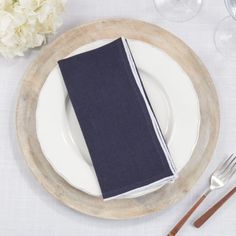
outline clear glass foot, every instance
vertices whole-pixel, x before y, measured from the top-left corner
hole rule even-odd
[[[218,51],[227,58],[236,60],[236,20],[235,20],[230,16],[229,16],[220,21],[220,22],[217,27],[215,33],[214,37],[215,45]]]
[[[158,12],[159,12],[162,17],[170,21],[181,22],[183,22],[191,19],[195,16],[197,15],[201,8],[202,4],[202,0],[154,0],[154,3]]]

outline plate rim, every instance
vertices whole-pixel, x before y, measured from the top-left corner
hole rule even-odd
[[[64,106],[66,102],[64,103],[67,99],[68,94],[64,86],[62,81],[62,77],[58,74],[60,69],[56,65],[49,73],[39,93],[36,111],[36,130],[39,142],[43,153],[48,162],[50,163],[56,173],[66,180],[68,183],[77,189],[86,193],[92,196],[98,197],[101,196],[101,192],[99,195],[99,190],[95,191],[91,190],[91,188],[86,188],[86,186],[81,186],[85,184],[80,184],[78,173],[83,170],[80,166],[76,169],[72,170],[73,164],[64,163],[62,168],[62,165],[57,166],[57,155],[60,155],[60,151],[55,151],[54,155],[50,154],[51,151],[47,151],[54,149],[58,145],[64,145],[64,144],[52,141],[55,138],[63,131],[66,132],[63,128],[69,126],[69,124],[64,124],[64,119],[56,121],[55,119],[58,115],[67,116],[64,113],[66,108]],[[192,139],[188,133],[187,139],[190,138],[192,142],[188,149],[187,153],[182,152],[183,155],[188,158],[180,168],[176,166],[177,170],[177,174],[186,165],[191,156],[197,140],[198,139],[200,123],[200,110],[198,96],[193,86],[190,78],[186,75],[185,71],[181,71],[178,64],[171,58],[167,58],[170,63],[173,64],[175,68],[178,68],[178,77],[182,77],[179,82],[180,86],[188,87],[191,92],[190,100],[194,97],[196,103],[195,105],[190,103],[192,108],[192,104],[196,108],[194,114],[197,119],[198,120],[194,120],[194,117],[188,118],[188,122],[193,119],[194,128],[196,132],[192,135]],[[167,78],[170,74],[165,76],[161,81],[158,75],[157,76],[158,71],[149,68],[145,68],[145,61],[148,59],[143,59],[141,63],[139,58],[139,62],[137,65],[138,69],[140,69],[150,75],[150,78],[161,87],[168,97],[165,99],[170,99],[169,102],[173,102],[175,100],[168,91],[174,88],[169,83],[165,84],[165,80],[172,80]],[[150,56],[155,59],[155,56],[160,56],[159,60],[166,57],[165,52],[151,45],[138,40],[128,39],[131,48],[138,47],[142,47],[144,48],[139,55],[145,56],[147,58]],[[52,86],[60,87],[59,96],[56,92],[58,99],[63,99],[63,103],[57,104],[55,100],[53,104],[50,105],[51,109],[47,106],[48,102],[48,98],[50,100],[50,94],[55,94],[54,87]],[[90,50],[95,47],[106,44],[110,42],[110,40],[100,40],[84,45],[82,51],[86,50]],[[57,123],[57,127],[58,133],[54,134],[47,134],[52,138],[48,138],[45,132],[46,129],[51,129],[47,127],[52,127],[53,131],[55,128],[54,123]],[[176,138],[176,131],[171,138],[171,142],[173,146],[173,139],[175,139],[175,142],[179,140],[181,134],[180,123],[177,129],[178,133]],[[120,198],[135,198],[153,191],[149,191],[145,190],[143,194],[135,194],[129,193],[131,194]],[[49,109],[48,117],[50,117],[50,122],[47,118],[47,125],[44,121],[40,120]],[[178,111],[177,115],[184,111],[178,104],[178,101],[177,104],[170,104],[170,106],[177,106],[179,111]],[[83,155],[80,151],[79,158],[80,160],[86,163],[86,166],[89,166],[89,170],[91,168],[83,157]],[[68,56],[80,53],[81,47],[79,47]],[[145,79],[143,81],[147,94],[150,87],[146,88]],[[75,157],[72,159],[77,159],[78,155],[74,153],[70,153]],[[63,140],[67,139],[67,134],[63,133]],[[181,96],[180,100],[185,101],[186,97]],[[145,55],[145,49],[151,50]],[[165,185],[163,184],[155,189],[157,190]],[[175,164],[176,155],[172,157]],[[176,122],[174,122],[174,130],[176,130]],[[77,178],[72,179],[75,174],[77,175]],[[174,146],[179,146],[178,141]],[[57,81],[53,78],[57,75]],[[184,91],[178,91],[179,95]],[[54,121],[51,121],[51,117],[54,117]],[[95,174],[94,171],[87,171]],[[47,96],[45,93],[45,88],[47,91]],[[183,140],[187,141],[186,136]],[[176,112],[172,111],[174,116]],[[66,140],[66,149],[68,143]],[[150,62],[152,66],[151,67],[155,66]],[[57,113],[60,109],[60,114]],[[47,98],[45,101],[45,95]],[[60,122],[61,126],[58,126]],[[94,174],[93,176],[90,178],[94,178]],[[177,123],[181,120],[179,119]],[[78,152],[80,149],[78,147]],[[136,56],[136,53],[133,55]],[[176,108],[172,110],[176,110]],[[183,123],[182,119],[181,123]],[[60,148],[62,152],[63,150]],[[69,169],[69,165],[71,166]],[[62,159],[63,157],[59,158]]]
[[[181,40],[169,32],[155,25],[143,21],[128,19],[108,19],[96,21],[76,27],[66,32],[45,47],[26,72],[22,81],[16,109],[16,127],[18,140],[25,160],[34,175],[40,184],[52,195],[57,199],[69,207],[73,209],[92,216],[109,219],[125,219],[139,217],[169,207],[184,197],[196,183],[209,163],[215,148],[219,134],[220,120],[220,113],[218,97],[212,80],[208,72],[203,64],[193,51]],[[193,154],[189,162],[179,174],[179,179],[173,184],[169,184],[154,192],[134,199],[113,200],[106,202],[99,198],[90,196],[74,188],[54,172],[54,171],[43,155],[37,139],[35,123],[35,114],[38,94],[44,82],[43,79],[47,74],[47,72],[63,54],[73,51],[73,47],[78,44],[78,37],[81,46],[89,42],[107,37],[113,38],[121,35],[143,41],[161,48],[175,60],[182,63],[180,66],[184,69],[187,74],[192,73],[190,77],[199,98],[200,106],[201,121],[199,135],[199,139],[196,146]],[[44,71],[38,70],[38,66],[44,62]],[[205,80],[197,78],[197,70]],[[183,64],[187,57],[192,64]],[[203,132],[203,128],[208,124],[208,130]],[[175,47],[168,47],[171,43],[175,43]],[[203,95],[207,101],[206,105],[203,102]],[[70,45],[66,44],[69,37]],[[191,172],[191,179],[188,178]],[[199,148],[197,154],[196,147]],[[61,45],[67,45],[62,48]],[[172,194],[174,190],[176,193]]]

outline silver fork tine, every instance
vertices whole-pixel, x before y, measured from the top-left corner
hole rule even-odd
[[[232,177],[236,170],[236,163],[234,163],[232,167],[230,169],[225,175],[222,179],[223,181],[227,181],[228,180]]]
[[[233,172],[230,174],[229,179],[236,173],[236,168],[234,168]],[[235,167],[236,167],[236,166],[235,165]]]
[[[202,203],[209,193],[216,189],[222,188],[230,179],[236,172],[236,156],[235,154],[231,154],[223,163],[218,166],[211,176],[211,178],[210,185],[202,195],[192,207],[176,225],[171,231],[168,235],[174,236],[180,229],[185,223],[188,219],[199,206]]]
[[[222,172],[231,160],[232,157],[233,159],[234,154],[231,154],[219,167],[214,171],[220,173],[218,174],[222,173]]]
[[[229,160],[225,168],[223,168],[225,169],[221,171],[223,172],[228,169],[228,166],[229,168],[232,164],[233,163],[235,162],[236,158],[236,156],[233,155]]]
[[[224,171],[223,169],[219,175],[220,176],[224,177],[232,168],[235,164],[236,162],[236,157],[234,157],[228,164],[224,169]]]

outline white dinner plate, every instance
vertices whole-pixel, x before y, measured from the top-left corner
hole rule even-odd
[[[153,46],[143,42],[134,40],[128,40],[128,42],[148,96],[168,145],[169,149],[178,172],[184,167],[190,158],[194,148],[198,139],[200,122],[200,113],[198,97],[189,77],[181,67],[170,57],[163,51]],[[70,101],[58,65],[51,72],[41,90],[38,101],[36,113],[36,124],[37,134],[43,153],[56,172],[74,187],[94,196],[100,196],[101,192],[84,138]],[[100,40],[80,47],[69,56],[96,48],[111,41],[112,40]],[[137,195],[130,193],[123,197],[137,197]],[[152,189],[141,192],[142,195],[154,190]]]

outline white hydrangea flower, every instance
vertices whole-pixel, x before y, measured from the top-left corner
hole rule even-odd
[[[47,34],[54,33],[61,23],[60,15],[64,9],[65,1],[67,0],[0,0],[0,54],[6,57],[22,56],[25,51],[30,48],[38,47],[45,43]]]

